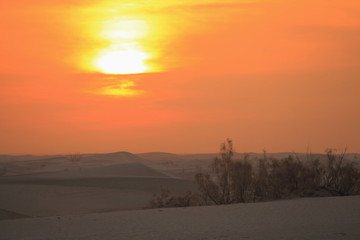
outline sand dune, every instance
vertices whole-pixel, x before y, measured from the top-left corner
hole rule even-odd
[[[8,211],[14,212],[32,217],[43,216],[52,216],[63,215],[80,214],[115,211],[137,209],[142,209],[146,207],[152,195],[151,193],[139,190],[108,188],[102,188],[78,186],[75,184],[66,186],[56,185],[15,184],[1,184],[0,206]],[[1,217],[5,219],[6,215]]]
[[[202,239],[226,239],[230,240],[247,239],[316,239],[331,240],[344,239],[355,240],[360,239],[360,196],[351,197],[317,198],[258,203],[217,206],[182,208],[127,211],[109,213],[26,219],[0,221],[1,234],[0,239],[14,240],[19,239],[49,240],[54,239],[61,240],[84,239],[93,240],[97,239],[106,240],[131,239],[139,240],[144,239],[150,240],[167,239],[185,239],[189,240]]]
[[[127,152],[115,152],[113,153],[89,154],[81,154],[81,160],[76,162],[72,161],[69,155],[37,156],[26,155],[20,156],[0,155],[0,173],[4,166],[7,170],[5,175],[22,175],[32,173],[42,173],[68,171],[91,168],[101,167],[127,163],[141,163],[166,173],[169,175],[182,178],[193,179],[194,173],[198,171],[199,167],[206,168],[210,163],[218,154],[176,154],[161,152],[154,152],[138,154],[134,154]],[[285,153],[268,153],[267,157],[284,158],[293,153]],[[256,161],[260,158],[263,158],[263,154],[257,153],[247,153],[251,160]],[[359,154],[346,154],[347,158],[354,161],[359,158]],[[318,158],[323,159],[327,156],[323,154],[312,154],[312,158]],[[306,160],[310,156],[300,153],[296,155],[301,159]],[[239,159],[244,158],[244,153],[235,153],[234,158]]]
[[[0,178],[0,208],[9,211],[31,216],[49,216],[101,212],[118,210],[142,209],[148,206],[153,194],[161,191],[161,189],[167,189],[176,194],[184,194],[187,190],[194,189],[196,184],[192,181],[171,178],[167,175],[151,168],[141,163],[128,163],[103,167],[91,168],[69,171],[46,173],[40,173],[16,176],[9,176]],[[3,219],[7,216],[3,214]]]
[[[149,161],[133,154],[126,152],[114,152],[116,153],[92,154],[79,154],[80,158],[77,162],[72,161],[70,155],[39,156],[11,156],[3,155],[0,158],[0,167],[5,166],[7,170],[9,170],[6,175],[19,175],[31,173],[48,172],[64,171],[98,167],[105,166],[128,163],[146,163]],[[12,170],[7,166],[12,166]],[[18,170],[14,169],[18,167]]]
[[[90,178],[100,178],[123,177],[169,177],[169,176],[161,172],[151,168],[141,163],[134,162],[136,163],[131,163],[119,164],[102,167],[96,167],[63,171],[52,172],[32,174],[31,177],[36,178],[61,179]],[[27,175],[26,178],[30,178],[30,175]],[[20,177],[12,177],[15,178],[22,178]]]
[[[166,161],[164,162],[176,161],[180,161],[184,160],[182,156],[180,155],[170,153],[162,152],[151,152],[147,153],[135,154],[138,156],[145,159],[156,162],[161,162]]]
[[[127,152],[122,151],[122,152],[107,153],[99,154],[87,154],[83,155],[83,160],[88,161],[97,161],[106,162],[108,161],[114,163],[121,163],[140,162],[146,162],[146,160],[134,154]]]
[[[0,164],[0,176],[5,175],[20,175],[27,174],[31,173],[31,170],[28,170],[30,169],[22,166],[19,166],[13,163],[9,162],[4,162]]]
[[[24,181],[18,181],[6,184],[0,183],[0,206],[4,209],[31,216],[44,216],[65,215],[77,213],[88,213],[119,210],[140,209],[147,207],[152,197],[153,193],[157,193],[164,189],[168,189],[175,194],[184,194],[187,190],[196,188],[194,182],[179,179],[163,178],[91,178],[87,179],[21,179]]]

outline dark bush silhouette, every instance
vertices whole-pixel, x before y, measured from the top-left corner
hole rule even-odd
[[[245,203],[246,202],[252,201],[254,200],[255,188],[255,184],[256,182],[253,173],[252,166],[246,159],[242,161],[237,161],[233,163],[233,167],[231,171],[232,176],[231,174],[232,182],[233,182],[232,189],[234,197],[234,202],[240,203],[241,202]]]
[[[160,193],[161,194],[155,194],[154,193],[153,198],[150,202],[150,207],[153,208],[159,208],[180,207],[184,207],[200,205],[205,205],[205,203],[201,203],[201,200],[199,195],[189,191],[184,195],[182,196],[172,196],[170,191],[165,189],[162,189]]]
[[[283,159],[279,160],[275,159],[272,159],[269,165],[268,183],[267,187],[268,187],[267,191],[270,198],[275,199],[283,198],[285,196],[289,196],[293,192],[299,191],[304,185],[302,181],[304,178],[303,173],[304,175],[304,166],[299,160],[295,160],[292,156],[288,156],[290,157]]]
[[[74,154],[70,154],[68,157],[70,161],[71,162],[75,164],[76,164],[77,168],[80,169],[81,169],[80,162],[82,158],[82,154],[80,153],[72,153]]]
[[[269,165],[267,159],[266,152],[264,149],[264,158],[259,160],[258,159],[258,164],[257,173],[255,181],[255,194],[254,192],[255,197],[254,201],[258,199],[268,199],[270,193],[268,192],[269,186]]]
[[[360,193],[360,172],[352,162],[344,162],[345,150],[342,154],[337,154],[331,149],[326,151],[327,157],[327,162],[322,165],[319,159],[311,159],[306,162],[301,161],[299,157],[295,154],[283,159],[268,159],[264,150],[264,158],[259,160],[257,166],[256,171],[245,155],[245,159],[238,161],[233,161],[233,145],[231,140],[227,138],[226,142],[221,144],[220,153],[220,157],[215,158],[211,164],[208,172],[199,172],[195,177],[200,193],[209,203],[216,204],[223,204],[280,199],[295,197],[308,197],[325,195],[320,192],[325,190],[329,195],[351,195]]]
[[[152,207],[176,207],[200,205],[242,203],[257,201],[261,201],[299,197],[350,195],[360,194],[360,172],[354,163],[345,159],[345,151],[339,154],[333,149],[326,150],[327,157],[325,161],[309,158],[308,161],[301,161],[296,154],[290,155],[286,158],[282,159],[268,159],[265,150],[263,159],[259,159],[255,168],[246,155],[243,160],[233,160],[234,153],[232,140],[228,139],[221,144],[219,157],[216,157],[210,165],[208,171],[201,171],[195,175],[195,180],[198,186],[198,193],[189,192],[183,196],[174,197],[166,190],[162,191],[159,195],[155,194],[151,204]]]
[[[324,184],[323,188],[324,188],[338,195],[344,196],[345,195],[358,194],[360,189],[360,173],[358,169],[354,165],[354,163],[350,162],[345,162],[345,154],[346,150],[340,154],[336,154],[336,150],[332,149],[326,150],[327,156],[327,169],[324,174]]]
[[[245,159],[242,161],[233,161],[233,145],[231,140],[227,139],[225,143],[221,144],[220,157],[216,157],[210,166],[210,173],[203,173],[203,172],[196,174],[195,179],[198,184],[199,190],[203,197],[214,204],[226,204],[240,202],[247,202],[253,199],[255,190],[254,187],[254,179],[252,171],[252,165]]]

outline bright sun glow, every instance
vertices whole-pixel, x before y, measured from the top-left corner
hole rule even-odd
[[[101,35],[104,39],[116,40],[131,39],[138,39],[146,37],[149,31],[149,28],[148,23],[142,20],[123,20],[120,18],[116,18],[105,22],[104,25]]]
[[[131,74],[142,73],[150,71],[150,66],[146,63],[152,56],[144,50],[143,42],[148,33],[148,29],[149,27],[147,22],[143,20],[122,16],[120,17],[114,17],[104,21],[103,28],[100,32],[100,36],[109,43],[108,47],[100,51],[100,54],[95,59],[95,68],[106,74]]]
[[[127,49],[125,50],[108,50],[104,51],[96,61],[96,65],[103,73],[112,74],[128,74],[141,73],[145,72],[150,69],[145,62],[150,56],[144,52],[134,49]]]

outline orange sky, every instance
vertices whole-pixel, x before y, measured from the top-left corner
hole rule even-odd
[[[344,148],[348,144],[350,152],[360,152],[360,11],[360,2],[356,0],[296,0],[292,1],[282,0],[176,0],[170,1],[60,0],[0,1],[0,35],[0,154],[51,154],[56,153],[128,151],[133,152],[164,151],[177,153],[216,152],[220,143],[228,137],[232,138],[238,152],[261,152],[264,147],[270,152],[287,151],[305,152],[308,147],[314,152],[322,152],[328,147]]]

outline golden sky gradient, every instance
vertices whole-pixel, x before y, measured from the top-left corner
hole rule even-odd
[[[177,0],[169,1],[61,0],[0,1],[1,32],[0,43],[0,154],[49,154],[56,153],[128,151],[132,152],[163,151],[178,153],[203,152],[216,152],[221,141],[228,137],[232,138],[238,152],[260,152],[265,147],[269,152],[288,151],[305,152],[308,147],[314,152],[322,152],[328,147],[344,148],[348,144],[350,152],[360,152],[360,2],[356,0],[301,0],[236,0]]]

